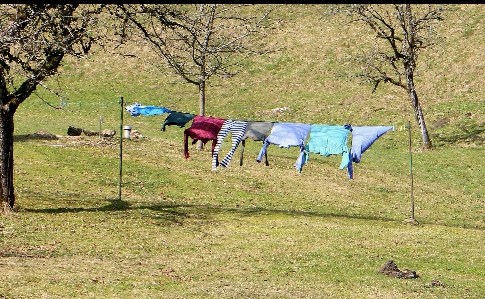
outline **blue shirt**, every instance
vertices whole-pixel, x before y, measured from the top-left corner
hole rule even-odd
[[[294,166],[299,169],[300,169],[303,162],[303,155],[306,139],[309,133],[311,128],[311,124],[293,123],[282,123],[276,122],[273,126],[269,135],[264,141],[263,147],[261,149],[257,158],[257,162],[261,162],[263,156],[266,154],[267,148],[270,144],[274,144],[279,146],[281,148],[289,148],[292,146],[296,146],[300,147],[300,153],[298,158]]]
[[[150,106],[144,106],[139,103],[134,104],[126,107],[126,110],[133,116],[146,115],[150,115],[150,116],[154,115],[158,115],[172,112],[172,111],[164,107]]]

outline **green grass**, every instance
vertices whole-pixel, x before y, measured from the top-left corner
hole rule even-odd
[[[375,92],[341,75],[351,71],[346,55],[367,31],[355,28],[330,26],[334,21],[320,19],[322,6],[292,5],[278,9],[279,17],[288,16],[272,37],[281,51],[246,61],[247,71],[226,80],[212,79],[208,89],[207,114],[225,118],[313,123],[368,125],[395,125],[397,130],[381,137],[363,154],[361,163],[354,164],[354,180],[348,180],[346,170],[338,169],[342,157],[312,155],[300,174],[293,166],[299,150],[268,147],[269,167],[255,162],[262,143],[247,141],[243,166],[239,166],[239,149],[227,169],[211,170],[210,145],[200,151],[191,145],[189,160],[183,157],[183,128],[169,126],[165,132],[159,131],[166,115],[132,117],[125,112],[123,122],[140,131],[144,139],[123,139],[122,196],[118,198],[120,178],[120,96],[129,104],[157,105],[184,112],[198,113],[197,89],[137,61],[97,55],[90,61],[68,61],[58,82],[70,100],[62,109],[54,109],[33,95],[15,114],[15,170],[16,212],[0,217],[0,298],[396,298],[481,298],[485,292],[484,277],[485,188],[482,183],[483,174],[484,86],[481,78],[482,20],[485,6],[453,6],[440,30],[448,39],[444,48],[423,54],[417,89],[435,149],[421,152],[421,141],[405,92],[388,86]],[[102,127],[117,130],[116,138],[107,140],[97,137],[66,137],[69,125],[97,131],[103,115]],[[419,279],[390,278],[376,271],[390,258],[402,269],[416,270]],[[40,129],[61,136],[56,141],[29,136]],[[59,100],[39,89],[39,95],[50,104],[59,107]],[[408,131],[402,128],[411,120],[412,165],[410,160]],[[411,216],[413,194],[416,226],[407,222]],[[271,114],[272,108],[291,107],[281,114]],[[432,286],[432,280],[439,280],[445,286]],[[410,164],[413,171],[413,187],[411,195]],[[443,118],[450,119],[441,126],[434,126]],[[226,139],[223,152],[231,146]]]

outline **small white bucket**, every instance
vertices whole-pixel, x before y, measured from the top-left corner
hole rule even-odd
[[[124,126],[123,129],[123,137],[126,138],[130,138],[130,134],[132,129],[132,126]]]

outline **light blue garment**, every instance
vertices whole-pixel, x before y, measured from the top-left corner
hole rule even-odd
[[[341,126],[320,124],[313,124],[311,126],[309,142],[305,146],[305,160],[302,166],[309,160],[310,152],[319,154],[323,156],[338,155],[342,155],[342,161],[340,166],[340,170],[348,166],[349,160],[348,135],[351,129],[350,125]]]
[[[298,158],[294,166],[300,170],[303,160],[304,148],[306,140],[311,128],[311,124],[293,123],[285,123],[275,122],[268,137],[264,141],[263,147],[261,149],[257,158],[257,162],[261,162],[263,156],[266,154],[267,148],[270,144],[274,144],[279,146],[281,148],[289,148],[292,146],[296,146],[300,147],[300,153]]]
[[[133,116],[146,115],[148,116],[159,115],[167,113],[171,113],[173,111],[164,107],[152,106],[144,106],[139,103],[136,103],[126,107],[126,110]]]
[[[348,174],[349,178],[353,180],[353,169],[352,162],[359,163],[361,159],[362,154],[380,137],[389,131],[394,127],[390,126],[353,126],[352,137],[352,144],[349,156]]]
[[[394,127],[390,126],[354,126],[353,129],[352,140],[351,153],[352,161],[358,163],[361,159],[361,155],[380,137],[389,131]]]

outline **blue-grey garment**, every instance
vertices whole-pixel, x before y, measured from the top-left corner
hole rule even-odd
[[[264,141],[268,136],[275,122],[261,121],[249,121],[241,143],[240,166],[244,165],[243,164],[243,159],[245,144],[246,139],[250,138],[256,141]],[[267,155],[265,153],[265,162],[266,166],[269,166]]]
[[[353,126],[352,137],[352,144],[349,156],[348,173],[349,178],[353,180],[353,169],[352,162],[359,163],[362,155],[377,139],[389,131],[394,128],[391,126]]]
[[[159,115],[172,112],[173,111],[164,107],[152,106],[144,106],[139,103],[136,103],[126,107],[126,110],[133,116],[146,115],[151,116],[155,115]]]
[[[176,125],[182,128],[183,127],[196,116],[194,114],[178,112],[171,112],[167,117],[164,122],[162,126],[161,131],[165,131],[167,125]]]
[[[257,158],[257,162],[261,162],[263,155],[266,155],[267,148],[270,144],[274,144],[279,146],[281,148],[289,148],[292,146],[296,146],[300,147],[300,153],[296,162],[294,166],[298,169],[301,168],[301,164],[303,163],[303,156],[306,139],[309,133],[311,128],[310,124],[295,123],[283,122],[275,122],[268,137],[266,138]]]
[[[261,121],[249,121],[247,127],[246,131],[243,136],[242,140],[247,140],[245,139],[250,138],[256,141],[264,141],[268,136],[274,124],[273,122]]]
[[[311,153],[316,153],[323,156],[338,155],[342,155],[342,161],[340,165],[340,169],[347,167],[349,160],[348,135],[351,129],[350,125],[341,126],[321,124],[312,124],[311,127],[309,140],[305,147],[304,162],[302,166],[307,162]],[[301,168],[299,170],[301,173]]]

